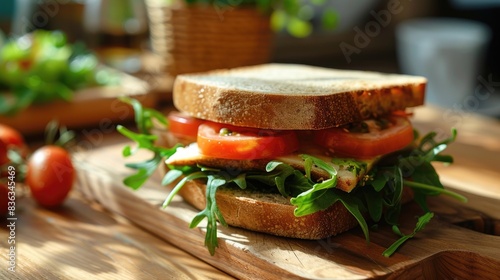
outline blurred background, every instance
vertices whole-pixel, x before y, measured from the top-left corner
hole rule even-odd
[[[167,96],[172,80],[177,74],[211,69],[269,62],[300,63],[335,68],[365,70],[423,75],[429,78],[428,101],[444,107],[475,112],[500,117],[500,105],[498,89],[500,85],[499,34],[500,0],[358,0],[354,1],[326,0],[299,1],[300,5],[292,9],[267,8],[264,19],[252,22],[249,12],[237,14],[235,3],[246,4],[253,1],[216,1],[204,6],[209,12],[186,13],[172,8],[177,1],[151,0],[2,0],[0,11],[0,25],[5,37],[18,36],[36,29],[62,30],[71,42],[82,41],[99,55],[103,62],[120,70],[146,79]],[[207,20],[214,17],[221,25],[211,27]],[[186,27],[177,28],[188,21],[196,22]],[[431,17],[434,22],[417,22]],[[442,18],[455,20],[442,22]],[[268,32],[270,24],[275,30]],[[261,16],[262,7],[257,7]]]

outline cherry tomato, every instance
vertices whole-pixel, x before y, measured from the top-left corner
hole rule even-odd
[[[6,184],[0,182],[0,216],[5,216],[8,212],[8,204],[10,200],[9,200],[8,196],[9,190]]]
[[[9,159],[7,155],[7,151],[8,149],[6,143],[0,139],[0,166],[1,166],[9,162]]]
[[[22,156],[27,154],[27,147],[25,141],[23,137],[18,131],[11,127],[6,125],[0,124],[0,140],[1,140],[6,143],[7,147],[9,148],[13,147],[17,149],[21,152]]]
[[[192,117],[177,111],[171,111],[167,117],[169,122],[169,131],[173,134],[178,137],[188,138],[194,141],[196,140],[199,126],[206,121]]]
[[[327,148],[341,155],[361,158],[372,157],[385,154],[399,150],[409,145],[413,140],[414,135],[412,126],[406,117],[392,116],[388,118],[389,121],[388,126],[381,129],[374,129],[370,127],[369,132],[350,132],[342,128],[331,128],[314,132],[314,142],[319,145]]]
[[[68,152],[61,147],[48,145],[37,149],[28,160],[26,178],[26,182],[30,189],[33,197],[40,205],[47,207],[54,207],[63,203],[72,187],[76,174],[71,158]]]
[[[197,142],[202,154],[209,156],[220,158],[229,159],[243,160],[271,158],[287,154],[297,150],[299,145],[297,137],[294,131],[277,132],[276,131],[237,127],[215,123],[206,123],[199,125]]]

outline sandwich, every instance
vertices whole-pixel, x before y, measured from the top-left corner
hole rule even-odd
[[[398,219],[404,203],[414,199],[421,205],[424,213],[419,221],[418,230],[433,217],[425,202],[425,196],[446,193],[463,200],[459,195],[444,189],[431,163],[435,161],[451,163],[452,157],[440,154],[456,136],[454,129],[450,138],[438,141],[434,132],[420,137],[411,124],[411,108],[424,104],[426,79],[421,77],[360,71],[340,70],[293,64],[266,64],[176,76],[173,91],[173,109],[165,118],[162,113],[149,109],[144,109],[135,103],[138,134],[119,125],[118,131],[132,139],[138,140],[139,148],[147,148],[155,153],[153,159],[141,164],[129,164],[137,173],[125,178],[124,183],[136,189],[152,174],[157,165],[164,167],[165,173],[162,183],[173,188],[164,202],[165,207],[176,194],[200,211],[193,219],[191,227],[197,226],[202,220],[207,219],[205,244],[213,255],[217,246],[217,225],[222,224],[289,238],[322,239],[342,233],[359,225],[369,241],[369,224],[388,223],[397,231]],[[127,146],[124,155],[131,155],[133,150]],[[383,254],[391,255],[396,246]]]

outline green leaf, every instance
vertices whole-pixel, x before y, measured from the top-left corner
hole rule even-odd
[[[312,188],[298,195],[298,196],[290,199],[291,203],[297,207],[294,212],[296,216],[302,216],[316,212],[320,210],[325,209],[326,204],[322,203],[317,206],[312,206],[316,203],[324,202],[324,198],[320,200],[321,196],[327,194],[324,190],[335,188],[337,182],[336,177],[334,177],[319,183],[314,184]]]
[[[337,171],[335,168],[319,158],[308,155],[302,154],[301,156],[306,162],[306,169],[310,169],[312,165],[309,163],[307,163],[308,161],[327,172],[332,178],[336,176],[337,175]]]
[[[161,156],[155,155],[153,158],[144,162],[136,163],[129,163],[125,165],[128,167],[137,170],[135,174],[128,176],[122,182],[127,186],[133,189],[137,189],[141,187],[148,179],[154,172],[163,161]]]
[[[294,211],[294,216],[299,217],[307,215],[326,209],[332,205],[337,201],[334,193],[325,189],[321,189],[310,193],[306,196],[298,196],[289,200],[296,207]]]
[[[246,178],[251,180],[255,180],[269,186],[276,186],[280,193],[284,196],[288,196],[287,190],[285,188],[285,182],[294,172],[294,168],[288,165],[281,162],[275,161],[270,161],[266,166],[266,172],[268,173],[263,174],[260,172],[254,172],[246,174]]]
[[[382,254],[383,256],[388,257],[389,257],[396,252],[398,248],[408,240],[414,237],[416,233],[424,229],[424,228],[431,220],[434,216],[433,212],[428,212],[419,218],[413,232],[407,235],[402,234],[398,227],[397,226],[393,226],[393,230],[396,234],[402,236],[385,250]]]
[[[326,208],[334,203],[331,198],[332,196],[330,192],[326,192],[325,190],[335,188],[337,183],[337,171],[327,163],[320,159],[309,155],[301,155],[305,162],[306,174],[310,174],[310,170],[313,165],[329,173],[331,177],[328,179],[318,183],[314,183],[310,188],[304,191],[295,197],[290,198],[290,202],[297,207],[294,212],[296,216],[302,216],[313,213]],[[305,177],[307,178],[311,176],[310,175]]]
[[[165,200],[162,205],[163,208],[167,207],[181,188],[184,186],[187,181],[206,178],[209,176],[204,172],[202,171],[198,171],[188,175],[181,179],[171,191]]]
[[[183,172],[180,170],[174,169],[170,169],[164,176],[162,179],[161,184],[162,185],[168,185],[174,182],[178,179],[183,175]]]
[[[135,118],[136,124],[140,129],[141,133],[136,133],[121,125],[117,125],[117,131],[123,135],[136,142],[137,146],[133,149],[130,145],[126,145],[123,149],[121,154],[125,157],[128,157],[134,154],[141,149],[148,150],[154,153],[153,158],[142,162],[125,164],[128,167],[137,170],[136,173],[127,177],[123,180],[124,184],[134,189],[138,189],[151,177],[154,172],[164,161],[167,158],[174,154],[179,145],[170,148],[160,147],[156,146],[157,136],[150,133],[153,118],[157,119],[162,123],[166,123],[166,119],[162,116],[160,117],[160,113],[152,109],[144,109],[141,103],[134,99],[126,97],[121,97],[122,101],[132,105],[135,113]],[[163,180],[170,180],[168,178]]]
[[[402,233],[397,225],[393,225],[392,227],[392,231],[397,235],[400,236],[404,236],[404,234]]]
[[[287,31],[293,36],[300,38],[304,38],[308,36],[312,33],[312,28],[313,30],[311,23],[308,22],[297,17],[290,17],[288,23],[286,27]]]
[[[352,196],[349,196],[349,194],[345,193],[338,192],[338,194],[342,194],[340,196],[340,201],[346,208],[356,219],[362,230],[365,236],[366,241],[369,242],[369,229],[365,219],[363,215],[363,212],[367,210],[363,208],[363,204],[359,201],[358,201],[356,197]]]
[[[367,186],[365,186],[363,192],[363,194],[367,203],[367,208],[371,219],[375,222],[379,222],[382,217],[383,211],[383,201],[382,194]]]
[[[203,219],[207,218],[207,230],[205,238],[205,245],[208,249],[211,255],[214,255],[216,247],[218,247],[217,232],[217,219],[223,225],[228,226],[224,219],[216,203],[216,192],[219,187],[224,185],[228,182],[222,177],[214,175],[209,175],[208,178],[206,190],[206,208],[202,211],[197,214],[190,224],[190,227],[193,228],[197,226]]]
[[[132,131],[121,125],[117,125],[117,130],[123,135],[136,142],[137,146],[134,150],[129,147],[124,148],[128,151],[122,151],[122,154],[126,154],[131,155],[135,154],[139,149],[145,149],[153,151],[156,151],[154,142],[156,141],[157,137],[158,136],[147,134],[142,134],[136,133]]]
[[[288,21],[288,17],[286,13],[284,11],[276,10],[278,11],[274,11],[271,15],[270,21],[271,29],[276,32],[283,30],[286,26]]]
[[[298,12],[301,6],[301,4],[296,0],[283,0],[282,3],[282,7],[286,13],[292,15],[296,15]]]
[[[321,19],[322,19],[322,27],[326,29],[331,30],[337,28],[340,22],[340,15],[336,10],[332,9],[325,9],[323,12]]]
[[[435,169],[430,162],[429,162],[424,161],[421,165],[415,167],[415,170],[412,175],[411,178],[416,182],[428,185],[431,185],[439,188],[444,189],[444,188],[440,181],[439,176],[436,171]],[[440,192],[432,192],[430,191],[425,194],[429,195],[436,195]]]
[[[133,153],[133,151],[130,145],[126,145],[122,150],[122,156],[125,157],[131,156]]]
[[[246,174],[244,173],[240,174],[232,181],[241,189],[246,189],[247,187],[246,178]]]
[[[379,192],[385,187],[388,182],[389,178],[385,176],[381,175],[379,176],[374,176],[371,182],[370,183],[373,187],[375,191]]]
[[[150,134],[150,133],[145,124],[145,117],[143,108],[141,103],[137,100],[133,98],[127,97],[123,96],[125,97],[120,97],[119,100],[132,106],[134,111],[134,113],[135,123],[138,129],[141,134]]]
[[[437,187],[430,185],[428,185],[417,182],[406,180],[404,182],[405,186],[406,185],[413,188],[413,189],[418,191],[423,190],[424,192],[431,193],[436,193],[448,195],[462,202],[467,202],[467,198],[457,193],[450,190]]]
[[[401,210],[401,202],[399,201],[396,203],[395,203],[389,207],[388,206],[384,215],[384,218],[387,224],[392,225],[393,225],[397,224],[400,216]]]
[[[453,157],[449,155],[435,155],[435,158],[434,156],[433,161],[441,162],[449,164],[453,163]]]

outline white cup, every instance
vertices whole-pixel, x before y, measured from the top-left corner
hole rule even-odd
[[[477,22],[467,20],[447,18],[422,18],[403,22],[397,26],[396,31],[398,58],[402,73],[423,76],[428,79],[426,102],[434,104],[442,107],[451,108],[461,104],[467,96],[472,95],[478,82],[477,78],[481,73],[486,50],[491,37],[491,31],[487,26]]]

